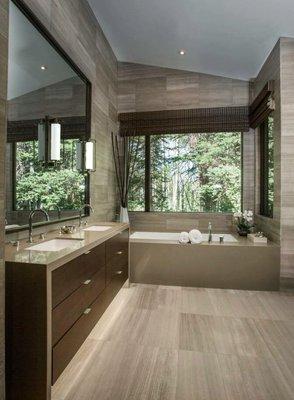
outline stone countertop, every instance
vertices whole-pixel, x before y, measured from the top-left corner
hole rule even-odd
[[[236,242],[230,242],[228,241],[223,243],[215,242],[207,243],[209,242],[204,241],[200,244],[203,246],[214,246],[235,247],[279,247],[279,245],[269,240],[265,243],[258,242],[254,242],[248,238],[244,237],[241,237],[236,234],[230,234],[238,241]]]
[[[242,237],[232,231],[223,233],[213,232],[214,235],[222,235],[229,234],[233,236],[236,240],[236,242],[225,241],[221,243],[217,241],[209,242],[205,240],[198,244],[184,243],[179,243],[178,241],[170,240],[166,240],[162,241],[154,239],[137,239],[133,241],[131,236],[130,238],[130,243],[133,244],[147,243],[160,244],[171,244],[179,246],[186,246],[190,247],[190,246],[194,247],[199,246],[208,246],[231,247],[280,247],[278,243],[273,242],[269,240],[265,243],[258,242],[254,242],[247,237]],[[132,231],[131,229],[130,235],[136,232],[140,232],[140,230]],[[166,231],[162,231],[159,233],[166,233]],[[177,231],[171,233],[181,233]],[[149,232],[148,230],[143,232]],[[207,233],[206,231],[202,233]]]
[[[27,264],[35,264],[46,267],[50,271],[55,269],[88,251],[123,231],[124,230],[129,228],[129,225],[124,223],[106,222],[95,222],[97,223],[92,223],[86,227],[78,228],[77,232],[70,234],[59,234],[58,230],[49,232],[44,240],[38,239],[34,236],[34,243],[30,244],[26,240],[22,240],[19,242],[19,246],[14,246],[10,243],[5,244],[5,261],[7,262]],[[37,244],[46,242],[55,238],[62,239],[75,239],[71,246],[58,251],[47,251],[27,250],[27,248]],[[105,231],[100,232],[96,231],[86,231],[83,229],[98,225],[101,226],[111,226],[111,228]]]

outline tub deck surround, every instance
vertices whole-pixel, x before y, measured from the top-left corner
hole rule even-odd
[[[116,235],[124,230],[129,228],[129,225],[125,223],[107,222],[97,222],[91,224],[84,228],[82,228],[73,234],[65,234],[59,235],[59,231],[57,230],[49,232],[44,240],[38,240],[38,236],[34,238],[34,243],[32,244],[28,243],[26,239],[19,242],[19,247],[14,246],[10,243],[7,243],[5,247],[5,261],[8,262],[28,264],[37,264],[45,266],[51,271],[81,255]],[[75,239],[75,242],[71,246],[59,251],[44,251],[28,250],[28,248],[40,243],[44,243],[55,238],[70,239]],[[105,231],[95,231],[83,230],[96,225],[103,226],[110,226],[111,228]]]
[[[279,248],[279,245],[274,242],[269,241],[266,243],[257,243],[252,241],[245,237],[242,237],[235,233],[213,233],[213,241],[209,243],[207,239],[208,235],[207,233],[203,233],[203,240],[200,244],[183,243],[179,243],[178,239],[181,233],[169,232],[140,232],[132,232],[130,239],[130,244],[138,243],[171,244],[176,245],[181,247],[184,246],[192,247],[197,246],[203,246],[240,247],[270,247]],[[224,243],[219,243],[218,239],[220,235],[224,236]]]
[[[280,249],[278,245],[272,242],[264,243],[254,243],[248,239],[237,235],[231,235],[237,240],[234,242],[224,241],[224,243],[204,241],[200,244],[179,244],[176,239],[171,240],[171,235],[177,234],[166,233],[161,235],[166,235],[166,241],[162,236],[159,240],[154,233],[145,232],[138,235],[132,233],[130,241],[130,282],[146,284],[187,286],[188,287],[197,287],[250,290],[279,290],[280,262]],[[145,238],[138,239],[138,236],[145,236]]]
[[[32,244],[22,241],[18,249],[10,244],[6,244],[6,336],[7,340],[6,363],[7,372],[6,377],[7,400],[51,400],[51,387],[71,360],[120,289],[128,279],[129,267],[129,224],[108,223],[94,223],[90,226],[109,226],[109,229],[102,231],[83,230],[83,227],[75,234],[58,236],[58,232],[52,231],[45,240]],[[42,250],[28,250],[27,247],[37,246],[42,243]],[[53,251],[44,251],[44,246],[48,241]],[[61,246],[56,237],[62,237]],[[59,249],[64,245],[70,244],[67,248]]]

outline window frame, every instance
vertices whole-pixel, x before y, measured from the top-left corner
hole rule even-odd
[[[81,140],[89,140],[91,136],[92,106],[92,84],[91,82],[80,68],[72,59],[37,16],[25,3],[23,0],[11,0],[31,23],[48,42],[76,73],[84,82],[86,86],[85,125],[85,132],[78,136]],[[12,166],[13,170],[12,175],[12,186],[13,184],[12,193],[12,211],[15,211],[15,199],[16,195],[15,184],[15,173],[14,175],[15,165],[16,145],[12,142],[8,140],[7,142],[12,144],[12,151],[13,155]],[[90,174],[88,173],[86,178],[85,203],[90,203]],[[57,222],[73,220],[79,216],[73,216],[71,217],[62,218],[59,220],[45,221],[38,224],[43,226],[47,225],[56,224]],[[10,229],[9,233],[21,231],[27,229],[28,225],[24,225],[17,228]],[[83,217],[87,217],[91,214],[88,208],[83,212]]]
[[[259,176],[260,182],[260,215],[269,218],[273,218],[273,206],[271,209],[269,206],[269,131],[269,118],[274,116],[271,114],[260,124],[259,129],[260,165],[260,178]]]
[[[12,165],[11,163],[12,169],[12,211],[15,212],[28,211],[16,207],[16,195],[17,194],[16,187],[16,173],[17,159],[16,161],[17,153],[17,143],[21,143],[19,142],[15,141],[10,143],[12,146]],[[85,174],[85,186],[84,197],[85,205],[89,203],[90,194],[89,189],[89,173]],[[82,140],[84,137],[84,135],[81,135],[80,138],[74,137],[70,137],[62,138],[61,141],[63,147],[63,141],[69,139],[78,139]],[[87,208],[84,212],[84,216],[90,216],[89,211]],[[76,209],[72,209],[74,210],[68,210],[74,212],[78,212],[80,210]],[[26,140],[26,142],[30,141],[34,141],[37,142],[37,138],[32,140]],[[67,210],[60,210],[63,211],[67,211]]]
[[[151,147],[151,137],[156,135],[144,134],[139,136],[144,136],[145,142],[145,165],[144,188],[144,211],[129,210],[129,212],[133,212],[140,213],[146,212],[165,213],[165,211],[152,211],[151,208]],[[241,176],[240,183],[240,207],[243,211],[243,164],[244,166],[243,159],[243,132],[239,131],[241,132],[236,131],[236,133],[240,133],[240,147],[241,145],[240,154],[240,172]],[[204,213],[225,214],[229,214],[225,212],[220,212],[190,211],[182,213]],[[166,213],[180,213],[182,212],[176,211],[166,211]],[[182,135],[180,134],[173,134],[176,135]]]

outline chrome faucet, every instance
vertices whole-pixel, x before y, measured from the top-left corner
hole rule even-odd
[[[48,221],[50,220],[48,213],[45,210],[41,209],[36,209],[32,211],[31,211],[29,215],[29,243],[33,243],[33,234],[32,236],[33,228],[33,219],[34,215],[38,212],[44,214],[47,222]]]
[[[79,227],[81,227],[82,223],[82,213],[87,207],[90,211],[90,212],[94,213],[94,210],[90,204],[84,204],[79,211]]]
[[[208,229],[208,241],[209,243],[212,242],[212,226],[211,222],[209,222]]]

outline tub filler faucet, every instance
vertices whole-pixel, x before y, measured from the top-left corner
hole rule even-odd
[[[208,229],[208,241],[209,243],[212,242],[212,226],[211,222],[209,222]]]

